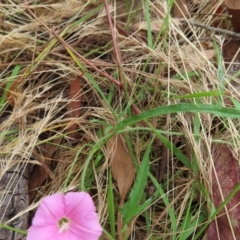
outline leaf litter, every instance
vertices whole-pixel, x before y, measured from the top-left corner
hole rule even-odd
[[[26,230],[26,225],[16,225],[15,216],[25,216],[34,209],[41,198],[64,188],[66,179],[70,179],[65,190],[88,190],[95,199],[100,220],[106,232],[110,235],[110,219],[106,209],[107,183],[109,169],[113,174],[113,188],[118,236],[110,236],[115,240],[124,237],[124,228],[132,239],[140,239],[144,236],[151,236],[155,239],[175,239],[186,231],[191,239],[195,239],[201,227],[195,219],[204,219],[206,224],[210,215],[209,196],[217,209],[230,191],[229,186],[222,184],[228,173],[232,173],[231,188],[238,183],[239,131],[240,126],[238,119],[220,118],[207,113],[185,112],[177,112],[173,114],[154,114],[151,120],[140,123],[136,122],[122,129],[126,134],[118,132],[104,144],[97,145],[104,137],[100,130],[104,124],[111,123],[113,131],[122,120],[128,121],[133,116],[163,106],[192,103],[215,105],[222,109],[226,103],[229,107],[237,106],[239,81],[237,74],[239,70],[234,57],[226,58],[230,51],[224,47],[223,39],[228,37],[223,33],[217,34],[206,29],[189,24],[187,19],[209,26],[233,30],[230,21],[216,13],[222,5],[217,1],[174,1],[171,13],[167,1],[149,1],[149,12],[146,15],[146,5],[139,1],[134,1],[131,6],[119,1],[112,3],[107,13],[102,1],[49,1],[36,5],[34,1],[14,1],[0,4],[1,28],[0,36],[1,66],[0,82],[1,100],[0,126],[1,168],[0,177],[4,180],[4,174],[14,166],[18,166],[23,177],[24,168],[29,168],[30,176],[31,202],[13,216],[5,213],[0,218],[0,223]],[[161,140],[168,139],[167,149],[162,148],[157,144],[153,144],[149,156],[149,168],[146,185],[154,185],[155,190],[151,196],[152,204],[132,219],[128,225],[120,224],[118,209],[126,203],[134,183],[139,175],[128,148],[139,166],[152,136],[161,133]],[[204,235],[215,234],[219,229],[229,236],[239,234],[235,231],[238,196],[238,192],[213,221]],[[161,172],[161,186],[157,181],[159,162],[165,151],[168,155]],[[225,54],[223,59],[229,62],[220,65],[214,43]],[[85,162],[91,151],[99,146],[87,169],[85,169]],[[0,205],[4,207],[9,194],[10,189],[4,188],[8,193],[0,194]],[[148,200],[143,191],[139,203],[144,207]],[[230,146],[223,145],[224,155],[219,147],[215,147],[218,143],[227,142]],[[15,65],[21,65],[21,70],[13,76]],[[110,13],[113,22],[111,34],[108,18]],[[183,163],[185,159],[191,159],[190,167],[186,167]],[[217,91],[222,95],[209,95],[204,93]],[[177,98],[177,96],[195,96],[199,98]],[[9,83],[11,75],[15,79],[9,89]],[[152,46],[148,46],[150,34],[153,42]],[[84,171],[88,171],[83,180],[81,177]],[[110,239],[107,234],[103,234],[103,239]],[[173,223],[172,211],[177,218]],[[81,189],[82,184],[79,179],[84,182],[85,189]],[[103,103],[109,104],[108,112]],[[234,64],[234,74],[230,70]],[[111,44],[115,37],[116,45]],[[237,51],[240,45],[235,42]],[[234,222],[229,221],[232,215]],[[28,192],[29,186],[23,190]],[[217,163],[217,158],[223,159]],[[14,177],[9,181],[14,183]],[[188,196],[193,196],[191,202]],[[147,28],[150,24],[152,31]],[[146,20],[148,14],[150,19]]]
[[[239,182],[239,169],[236,158],[234,156],[230,147],[226,143],[218,146],[214,149],[213,162],[214,166],[212,172],[212,182],[211,186],[212,190],[212,199],[215,207],[218,208],[221,204],[233,190]],[[219,215],[210,225],[207,234],[207,239],[211,240],[224,239],[240,239],[240,228],[239,224],[240,220],[240,216],[239,214],[240,208],[239,204],[240,198],[240,192],[238,191],[231,199],[226,205]]]

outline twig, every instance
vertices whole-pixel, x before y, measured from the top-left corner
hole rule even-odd
[[[115,54],[116,54],[117,64],[120,65],[121,63],[121,55],[116,41],[116,37],[114,33],[113,25],[111,16],[110,15],[109,5],[107,1],[105,0],[104,1],[105,7],[107,15],[109,26],[113,42]]]
[[[161,148],[161,160],[159,160],[158,165],[157,176],[156,176],[159,183],[162,182],[166,166],[167,166],[167,163],[169,152],[168,148],[164,145],[162,145]]]
[[[238,33],[228,30],[220,28],[212,27],[201,23],[195,22],[188,20],[189,21],[183,20],[182,19],[181,23],[187,23],[194,26],[200,27],[212,32],[216,32],[228,35],[234,38],[240,38],[240,33]]]

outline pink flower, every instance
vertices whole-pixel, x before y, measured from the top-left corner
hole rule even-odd
[[[97,214],[95,206],[92,199],[88,193],[82,192],[70,192],[65,195],[62,193],[57,193],[53,195],[45,197],[42,201],[37,210],[31,226],[28,231],[27,240],[96,240],[100,237],[102,233],[102,229],[99,223]]]

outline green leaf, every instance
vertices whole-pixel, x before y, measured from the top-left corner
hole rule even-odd
[[[124,127],[132,125],[143,120],[146,120],[155,117],[167,114],[171,114],[184,112],[188,112],[197,113],[195,112],[204,113],[208,113],[221,117],[236,118],[240,118],[240,110],[232,108],[223,107],[216,105],[201,104],[183,103],[184,104],[179,104],[163,106],[148,110],[136,116],[134,116],[123,121],[118,124],[117,131],[123,129]]]
[[[190,168],[191,168],[191,163],[190,161],[175,145],[159,132],[157,131],[155,130],[157,129],[152,128],[152,130],[161,141],[169,150],[170,151],[182,162],[185,167]]]
[[[235,109],[240,110],[240,102],[237,100],[233,98],[231,98],[232,102],[234,105]]]
[[[208,92],[199,92],[191,94],[180,95],[178,96],[174,96],[174,99],[184,99],[199,98],[204,97],[219,96],[223,94],[218,91],[210,91]]]
[[[20,65],[16,65],[13,70],[10,77],[9,78],[3,93],[1,97],[0,98],[0,111],[2,111],[4,107],[5,106],[3,106],[7,99],[7,94],[8,92],[11,88],[15,80],[18,76],[18,74],[22,66]]]
[[[110,227],[111,231],[111,235],[114,236],[115,236],[115,210],[114,199],[113,188],[112,179],[111,170],[110,173],[108,180],[109,178],[108,183],[109,181],[108,185],[107,198],[107,204],[109,216]]]
[[[122,215],[124,222],[127,223],[134,217],[146,208],[151,202],[151,200],[147,200],[147,201],[140,205],[139,204],[140,201],[144,192],[145,187],[147,182],[148,175],[150,167],[149,156],[152,144],[154,137],[153,137],[151,141],[148,145],[146,150],[144,154],[142,162],[141,162],[139,170],[138,169],[136,180],[132,189],[129,195],[129,200],[125,203],[123,207],[120,211]]]

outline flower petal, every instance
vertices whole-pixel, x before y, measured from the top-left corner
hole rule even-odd
[[[64,212],[65,208],[64,203],[64,194],[60,193],[56,193],[56,194],[49,196],[45,197],[40,204],[36,212],[32,222],[33,226],[43,226],[48,225],[46,226],[53,224],[57,226],[58,221],[63,217],[64,217]]]
[[[70,192],[66,194],[64,199],[66,208],[66,210],[65,214],[68,216],[72,215],[77,216],[83,215],[89,212],[95,212],[96,210],[96,208],[93,201],[91,197],[88,193],[84,192]]]
[[[97,217],[97,214],[95,213],[96,216],[94,216],[93,221],[91,221],[87,220],[83,226],[82,222],[83,224],[82,220],[80,225],[78,222],[76,222],[72,223],[70,227],[70,231],[75,235],[80,237],[81,239],[96,240],[102,235],[102,229],[96,217]]]
[[[76,235],[70,231],[64,231],[66,232],[62,232],[59,237],[59,240],[89,240],[88,236],[87,238],[83,238],[79,235]],[[99,240],[97,239],[95,238],[95,240]]]
[[[50,226],[41,227],[31,226],[28,231],[28,234],[26,240],[57,240],[60,238],[57,238],[58,232],[59,231],[57,226],[48,225]]]
[[[91,197],[88,193],[83,192],[73,193],[75,192],[70,192],[65,195],[66,216],[73,222],[70,224],[70,228],[73,233],[84,239],[94,239],[92,240],[98,239],[98,238],[102,233],[102,229],[99,223],[98,217],[94,203]]]

